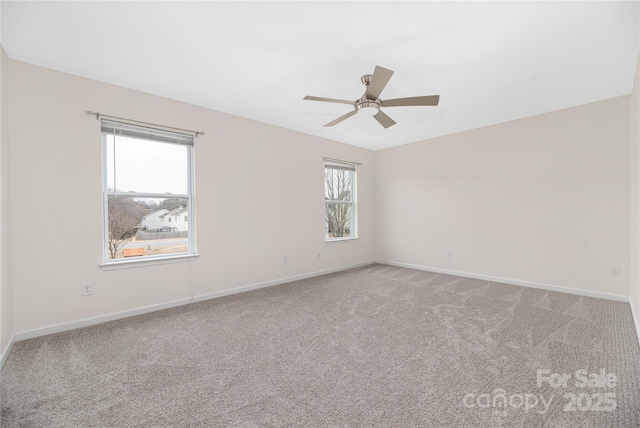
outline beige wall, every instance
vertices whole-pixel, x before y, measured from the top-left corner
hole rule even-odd
[[[381,260],[551,285],[576,288],[587,291],[629,296],[629,96],[604,101],[376,152],[376,216],[377,256]],[[622,277],[609,276],[610,266],[621,266]],[[445,249],[454,251],[452,260],[444,258]]]
[[[640,114],[640,54],[636,71],[635,80],[631,96],[630,113],[630,218],[631,231],[630,229],[631,249],[630,253],[631,267],[630,296],[631,303],[636,317],[636,323],[640,321],[640,211],[640,124],[639,120]],[[640,338],[640,326],[636,324],[636,328]]]
[[[0,324],[0,352],[4,351],[12,339],[14,334],[13,311],[13,301],[11,279],[11,232],[10,209],[10,192],[9,145],[7,115],[8,111],[7,106],[8,92],[7,88],[8,74],[7,69],[8,59],[4,50],[0,45]]]
[[[21,332],[76,320],[172,301],[258,283],[374,260],[374,223],[373,152],[186,104],[10,60],[9,75],[11,102],[9,106],[11,161],[11,195],[13,226],[13,273],[16,331]],[[196,198],[198,261],[109,271],[101,271],[101,162],[99,121],[86,114],[86,109],[116,116],[203,131],[207,134],[196,139]],[[324,244],[323,156],[362,162],[358,171],[359,229],[361,239],[344,243]],[[80,284],[86,281],[94,282],[94,296],[80,297]],[[288,266],[281,263],[284,255],[290,257]]]
[[[637,113],[629,135],[629,101],[638,103],[638,82],[631,97],[622,97],[373,153],[369,151],[174,101],[61,73],[9,59],[8,72],[3,68],[2,101],[6,103],[6,78],[12,93],[7,115],[12,128],[2,127],[2,342],[11,331],[21,332],[279,279],[346,266],[376,259],[628,296],[630,279],[639,278],[638,265],[629,261],[630,225],[637,230],[640,216],[629,203],[630,187],[638,190],[638,162],[629,164],[630,146],[638,159]],[[101,187],[99,122],[84,111],[100,111],[112,115],[205,131],[206,135],[196,140],[196,175],[199,261],[108,271],[101,270]],[[322,156],[363,162],[359,170],[359,227],[361,239],[341,244],[323,243]],[[80,283],[90,281],[95,284],[94,296],[80,297]],[[631,293],[637,312],[640,292],[637,279]],[[608,269],[620,265],[622,277],[610,277]],[[13,283],[13,328],[9,298],[11,279]],[[7,140],[11,149],[10,190],[8,172]],[[7,234],[13,229],[10,263]],[[453,250],[453,259],[444,259],[446,249]],[[282,265],[283,255],[289,256],[289,265]],[[639,244],[631,244],[632,255]]]

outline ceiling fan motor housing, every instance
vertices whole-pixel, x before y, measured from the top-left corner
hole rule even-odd
[[[372,100],[366,98],[366,96],[363,96],[355,102],[355,104],[354,105],[357,111],[368,108],[374,108],[377,110],[379,110],[381,106],[381,102],[380,99]]]

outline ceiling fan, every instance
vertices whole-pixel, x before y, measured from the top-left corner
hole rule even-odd
[[[353,105],[354,109],[348,113],[324,125],[326,127],[331,127],[339,123],[361,111],[367,113],[372,116],[385,128],[395,125],[395,121],[379,109],[383,107],[410,106],[437,106],[439,101],[439,95],[423,96],[382,100],[379,97],[381,93],[387,84],[394,72],[380,66],[376,66],[373,74],[366,74],[361,77],[361,82],[366,88],[364,95],[360,98],[354,101],[319,97],[313,96],[305,96],[304,100],[320,101],[347,104]]]

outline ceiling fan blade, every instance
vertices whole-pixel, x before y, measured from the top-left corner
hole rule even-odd
[[[367,99],[374,100],[378,99],[381,93],[387,84],[394,72],[385,68],[378,66],[376,66],[372,77],[371,82],[367,87],[365,95]]]
[[[326,102],[339,103],[352,105],[355,103],[352,101],[344,100],[328,98],[311,96],[305,96],[304,99],[305,100],[319,101]]]
[[[354,109],[348,113],[324,125],[324,127],[330,127],[335,125],[352,116],[356,114],[357,112],[358,111]]]
[[[423,96],[383,100],[380,105],[384,107],[401,106],[437,106],[439,101],[439,95],[433,95],[431,96]]]
[[[387,128],[396,124],[396,122],[383,112],[379,110],[377,114],[373,116],[384,128]]]

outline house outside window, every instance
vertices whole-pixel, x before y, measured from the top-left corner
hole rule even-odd
[[[107,264],[126,259],[160,259],[174,256],[195,254],[194,214],[188,215],[188,221],[180,222],[180,228],[167,225],[179,213],[185,217],[188,212],[193,213],[194,202],[193,197],[193,152],[194,136],[130,123],[101,119],[103,158],[104,251],[103,263]]]
[[[325,161],[325,239],[329,241],[349,239],[357,238],[356,182],[356,164],[332,162]]]

